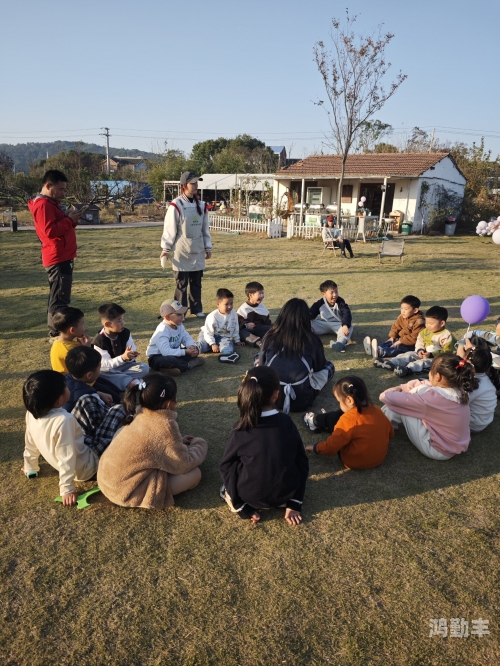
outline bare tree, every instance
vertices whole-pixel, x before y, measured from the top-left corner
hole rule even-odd
[[[331,132],[326,138],[329,146],[342,156],[341,174],[338,186],[337,202],[340,211],[342,196],[342,188],[347,157],[365,123],[384,106],[385,102],[392,96],[408,76],[400,72],[387,90],[383,88],[383,83],[388,70],[392,65],[385,60],[385,49],[395,35],[388,33],[382,34],[381,25],[376,35],[364,36],[355,34],[352,28],[358,16],[351,17],[346,9],[346,23],[343,27],[338,19],[333,18],[330,34],[334,52],[327,51],[322,41],[317,42],[314,48],[314,58],[324,83],[331,109],[327,111]],[[323,101],[319,101],[317,105],[323,105]]]

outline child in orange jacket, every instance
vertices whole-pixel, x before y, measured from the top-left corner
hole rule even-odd
[[[330,456],[338,453],[343,465],[350,469],[368,469],[378,466],[384,461],[387,454],[389,440],[395,435],[392,425],[379,407],[373,405],[366,386],[363,380],[354,376],[346,376],[338,381],[333,388],[333,394],[340,404],[341,412],[313,416],[315,426],[320,426],[319,417],[325,425],[332,422],[332,416],[338,419],[331,434],[326,441],[319,442],[313,445],[306,446],[306,452]]]

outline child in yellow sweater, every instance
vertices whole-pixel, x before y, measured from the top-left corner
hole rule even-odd
[[[65,307],[54,314],[52,318],[52,323],[55,330],[59,332],[59,336],[54,339],[51,347],[50,358],[52,369],[57,372],[66,373],[68,372],[65,359],[69,351],[74,348],[83,345],[90,347],[90,340],[86,334],[86,327],[84,319],[84,314],[80,309],[72,307]]]

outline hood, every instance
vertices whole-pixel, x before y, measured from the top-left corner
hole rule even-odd
[[[43,201],[47,200],[51,202],[59,208],[59,204],[55,200],[45,195],[39,194],[33,199],[27,202],[28,207],[31,213],[34,213],[40,206]]]

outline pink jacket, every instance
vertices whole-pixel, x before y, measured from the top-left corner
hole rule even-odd
[[[414,380],[401,386],[401,391],[389,389],[380,395],[380,400],[388,406],[393,412],[420,419],[429,432],[432,447],[443,454],[448,456],[458,454],[467,450],[470,442],[470,411],[469,406],[458,403],[445,397],[432,387],[421,393],[410,393],[411,389],[425,382]]]

